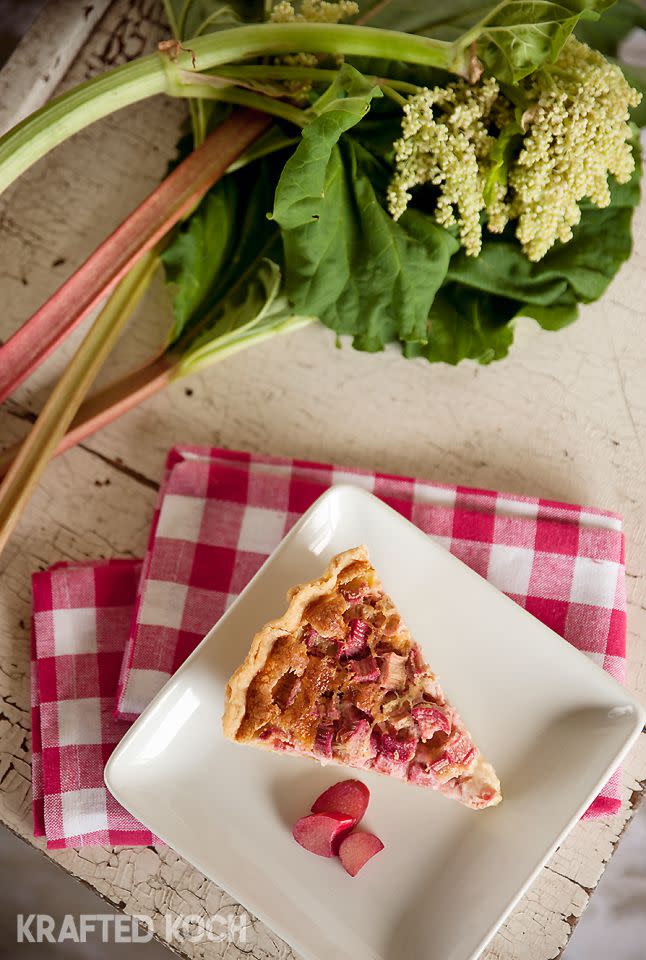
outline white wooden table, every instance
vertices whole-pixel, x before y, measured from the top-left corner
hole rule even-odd
[[[457,369],[404,360],[394,352],[371,356],[335,348],[332,332],[316,326],[243,353],[191,380],[178,383],[50,465],[40,487],[0,563],[0,820],[31,844],[29,645],[30,573],[57,560],[142,555],[166,450],[175,442],[211,444],[339,462],[428,478],[591,504],[622,512],[626,523],[629,612],[629,687],[646,702],[646,209],[636,216],[634,254],[601,302],[585,310],[579,323],[556,335],[522,323],[510,358],[486,368],[464,363]],[[162,177],[184,115],[183,104],[159,97],[100,122],[41,162],[0,200],[0,335],[11,333]],[[577,825],[483,955],[489,960],[546,960],[560,956],[645,787],[646,736],[642,736],[623,768],[623,803],[620,815]],[[234,901],[169,849],[143,848],[86,848],[46,854],[123,911],[152,915],[163,935],[162,915],[211,914]],[[154,45],[164,31],[157,0],[116,0],[76,57],[64,82],[66,86]],[[79,330],[0,411],[0,437],[3,445],[22,437],[80,335]],[[169,316],[166,293],[159,284],[139,312],[110,363],[110,376],[125,371],[162,341]],[[291,950],[261,922],[254,922],[243,950],[258,959],[293,956]],[[173,943],[185,957],[242,957],[242,949],[224,944]],[[12,93],[17,109],[21,91],[14,84]]]

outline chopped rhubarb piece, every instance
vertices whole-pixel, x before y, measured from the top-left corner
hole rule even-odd
[[[451,721],[446,711],[438,707],[424,703],[413,706],[412,714],[417,724],[421,738],[425,740],[430,740],[436,732],[441,731],[446,734],[449,734],[451,729]]]
[[[320,636],[311,625],[307,624],[303,632],[303,639],[308,650],[310,650],[317,645],[322,638]]]
[[[294,749],[293,743],[289,739],[283,730],[273,725],[269,725],[258,734],[258,738],[263,741],[270,742],[273,749],[277,751],[289,751]]]
[[[381,673],[380,682],[382,687],[392,690],[402,690],[406,684],[407,675],[406,672],[407,657],[391,651],[384,654],[381,665]]]
[[[407,769],[408,765],[406,761],[396,759],[386,754],[378,754],[374,760],[370,764],[371,768],[383,774],[400,779],[405,780],[407,776]]]
[[[415,679],[424,673],[425,667],[420,651],[417,645],[413,644],[408,655],[408,668],[411,678]]]
[[[378,754],[371,766],[380,772],[406,780],[408,764],[414,757],[418,741],[416,737],[406,737],[396,736],[391,733],[380,731],[378,735],[377,745],[378,749]]]
[[[351,661],[351,665],[354,675],[354,681],[363,683],[368,682],[373,682],[379,679],[380,675],[380,670],[377,662],[374,657],[368,656],[360,660]]]
[[[364,577],[356,577],[345,584],[341,591],[347,602],[351,604],[360,603],[367,595],[371,593],[371,587]]]
[[[364,766],[375,757],[377,751],[372,740],[370,723],[365,719],[360,721],[354,730],[342,738],[337,737],[337,753],[339,758],[355,766]]]
[[[410,711],[407,707],[403,706],[388,713],[388,722],[395,730],[410,729],[412,726],[413,720]]]
[[[339,646],[339,657],[353,657],[364,653],[367,649],[367,639],[371,629],[369,623],[362,619],[357,618],[352,620],[350,624],[350,630],[348,638]]]
[[[274,701],[282,710],[292,705],[301,687],[301,680],[293,671],[287,671],[276,683],[273,688],[272,693]]]
[[[339,857],[344,868],[350,876],[355,877],[368,860],[384,849],[384,845],[375,835],[361,831],[357,831],[343,838],[339,848]]]
[[[450,766],[451,762],[445,752],[430,764],[430,768],[436,775],[442,772]]]
[[[370,797],[369,789],[361,781],[354,779],[349,779],[337,783],[325,790],[315,801],[311,808],[312,813],[338,812],[353,818],[353,827],[361,820],[367,808]]]
[[[322,720],[332,722],[340,718],[340,714],[338,705],[334,696],[330,698],[325,697],[320,700],[317,705],[317,716]]]
[[[446,743],[444,747],[446,755],[451,762],[456,763],[463,763],[473,749],[473,744],[467,735],[457,732]]]
[[[318,727],[313,746],[314,753],[322,757],[327,758],[332,757],[332,744],[334,733],[334,729],[332,723],[321,723]]]
[[[396,761],[400,761],[408,763],[415,755],[418,742],[417,737],[396,736],[387,732],[381,732],[379,742],[379,753],[390,757]]]
[[[292,830],[294,839],[307,850],[317,855],[331,858],[337,854],[341,841],[354,824],[353,818],[342,813],[330,811],[331,812],[318,813],[303,817],[297,821]]]
[[[423,786],[431,786],[437,781],[432,770],[425,764],[416,761],[411,763],[408,772],[408,781]]]
[[[337,740],[341,740],[345,739],[352,734],[361,722],[371,720],[368,716],[354,704],[350,702],[343,701],[340,708],[341,720],[337,735]]]
[[[396,635],[401,626],[401,617],[396,613],[392,613],[387,618],[383,627],[383,632],[385,636],[392,637]]]

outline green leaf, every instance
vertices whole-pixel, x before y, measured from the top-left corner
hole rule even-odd
[[[269,256],[280,258],[280,236],[278,227],[267,218],[278,175],[279,163],[274,159],[267,158],[224,178],[217,184],[174,236],[162,255],[167,281],[175,286],[176,290],[173,306],[174,321],[169,344],[183,347],[194,339],[196,332],[213,327],[213,316],[219,309],[220,302],[238,286],[242,285],[263,259]]]
[[[372,98],[382,96],[380,89],[370,84],[351,66],[345,65],[325,96],[328,101],[320,110],[318,117],[303,130],[300,143],[286,164],[279,180],[272,217],[286,230],[312,223],[321,217],[321,209],[325,202],[326,172],[332,151],[342,134],[358,123],[369,111]]]
[[[517,312],[517,303],[498,296],[470,290],[454,282],[444,286],[435,299],[430,313],[428,342],[424,345],[413,344],[404,346],[404,352],[407,357],[424,357],[430,362],[444,362],[454,365],[465,359],[471,359],[486,364],[505,357],[513,341],[513,328],[512,321]]]
[[[546,62],[553,62],[558,56],[565,42],[582,18],[596,18],[613,0],[528,0],[509,0],[500,4],[471,31],[477,43],[478,55],[485,66],[495,77],[504,82],[516,83]]]
[[[313,313],[338,333],[353,335],[355,348],[373,351],[394,340],[425,341],[429,307],[445,276],[451,254],[457,249],[458,243],[429,217],[412,210],[395,223],[380,203],[373,182],[388,173],[380,171],[377,161],[363,148],[346,135],[341,143],[317,154],[319,168],[290,183],[290,203],[283,205],[281,197],[282,179],[277,192],[276,210],[285,209],[288,217],[280,220],[284,248],[287,291],[298,312]],[[298,203],[298,183],[308,202]],[[317,182],[316,192],[309,184]]]
[[[211,291],[229,254],[234,234],[236,195],[232,178],[224,178],[207,195],[160,256],[165,270],[166,281],[176,287],[173,303],[174,321],[169,340],[173,343],[184,331],[195,312]]]
[[[571,324],[577,319],[579,311],[577,302],[567,303],[556,303],[548,307],[543,307],[532,304],[522,304],[518,310],[517,315],[535,319],[543,329],[550,331],[557,331]]]
[[[613,4],[614,0],[503,0],[499,3],[484,3],[480,0],[440,0],[431,4],[423,4],[415,0],[395,0],[374,3],[362,4],[362,14],[367,25],[418,33],[454,42],[463,48],[476,41],[478,55],[489,71],[502,81],[514,83],[531,73],[545,62],[555,60],[567,38],[580,21],[596,20],[601,13]]]
[[[489,205],[493,200],[496,185],[507,186],[509,168],[514,157],[522,142],[523,136],[523,128],[516,117],[504,126],[496,139],[490,152],[490,166],[487,172],[483,193],[485,204]]]
[[[298,312],[313,313],[338,333],[351,334],[358,349],[376,351],[392,340],[417,341],[425,340],[428,311],[435,294],[444,279],[450,255],[457,249],[456,241],[429,218],[412,210],[396,224],[380,203],[375,184],[385,185],[389,173],[364,147],[343,134],[357,124],[365,114],[377,91],[351,67],[346,66],[318,117],[304,130],[301,142],[285,166],[277,188],[273,216],[282,229],[287,291]]]
[[[259,21],[263,19],[264,7],[262,0],[229,0],[229,2],[214,2],[214,0],[164,0],[164,9],[172,30],[177,39],[184,41],[205,33],[227,28],[246,22]]]
[[[316,317],[295,315],[290,309],[287,298],[280,294],[281,282],[281,270],[273,260],[259,260],[245,279],[244,283],[239,285],[220,302],[212,317],[210,325],[206,327],[185,347],[176,365],[176,377],[201,369],[223,358],[273,336],[298,329],[314,321]]]

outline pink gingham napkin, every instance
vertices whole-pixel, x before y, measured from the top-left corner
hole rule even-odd
[[[83,564],[60,564],[34,576],[32,668],[34,834],[46,837],[49,848],[94,844],[150,844],[156,839],[121,807],[103,785],[103,770],[107,759],[129,725],[220,616],[305,509],[333,483],[353,483],[368,488],[622,681],[625,663],[624,544],[620,517],[586,508],[311,463],[256,456],[227,450],[182,447],[171,450],[140,578],[141,561],[128,560]],[[614,776],[585,815],[613,814],[620,808],[618,775]]]
[[[618,516],[594,509],[469,488],[444,486],[414,479],[295,460],[287,460],[232,451],[181,446],[170,451],[139,586],[131,632],[122,666],[116,712],[122,719],[134,719],[219,618],[304,511],[333,483],[353,483],[372,491],[622,682],[625,665],[625,584],[623,524]],[[619,810],[619,782],[616,774],[587,813],[592,817]]]
[[[88,564],[59,564],[33,576],[32,662],[32,767],[34,835],[46,836],[48,848],[76,847],[101,844],[148,845],[156,839],[118,803],[104,786],[103,771],[110,754],[130,724],[115,718],[114,709],[119,672],[128,636],[141,569],[141,560],[119,560]]]

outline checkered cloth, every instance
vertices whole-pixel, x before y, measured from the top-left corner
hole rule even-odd
[[[228,607],[303,512],[333,483],[353,483],[373,492],[621,681],[625,665],[625,609],[624,540],[619,516],[592,509],[488,491],[438,485],[419,480],[301,461],[259,456],[233,451],[182,446],[170,451],[137,597],[136,611],[119,684],[117,712],[123,719],[134,719]],[[619,804],[618,779],[616,775],[590,809],[593,816],[617,811]]]
[[[33,774],[35,834],[48,837],[48,847],[92,844],[149,844],[155,839],[110,796],[103,784],[103,765],[125,730],[226,609],[301,514],[333,483],[353,483],[372,491],[621,681],[625,664],[625,609],[624,542],[620,517],[602,511],[468,488],[442,486],[411,479],[216,449],[179,447],[171,450],[140,578],[140,561],[58,566],[34,576],[33,667]],[[619,782],[616,774],[585,814],[593,817],[619,810]]]
[[[155,838],[116,801],[104,786],[103,771],[110,754],[130,724],[114,718],[114,704],[119,672],[128,636],[142,561],[117,560],[104,563],[75,565],[62,563],[33,576],[32,658],[32,771],[34,835],[47,837],[47,848],[78,847],[86,845],[146,845],[155,842]]]

